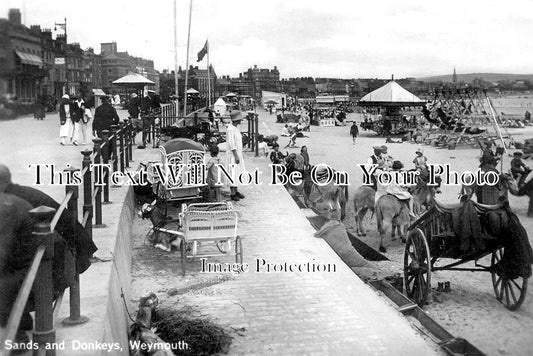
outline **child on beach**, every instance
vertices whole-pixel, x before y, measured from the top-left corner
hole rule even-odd
[[[219,169],[219,164],[221,164],[219,157],[218,158],[219,149],[217,145],[213,144],[210,150],[210,159],[206,162],[207,177],[207,181],[209,193],[208,201],[213,202],[221,202],[221,186],[216,184],[218,179]]]

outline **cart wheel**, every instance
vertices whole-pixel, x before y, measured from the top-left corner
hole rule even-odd
[[[243,262],[243,252],[242,241],[240,237],[238,235],[235,240],[235,259],[236,263],[242,264]]]
[[[493,269],[491,273],[494,290],[497,300],[503,304],[508,309],[512,311],[519,309],[525,298],[527,290],[528,278],[519,277],[514,279],[506,278],[497,274]],[[504,248],[501,248],[492,253],[491,262],[491,267],[493,267],[501,261],[504,253]]]
[[[431,270],[429,246],[422,230],[417,228],[409,233],[404,254],[404,284],[407,296],[415,301],[419,306],[423,306],[426,302],[430,290],[431,280]]]
[[[185,276],[186,268],[185,259],[186,261],[186,245],[187,245],[184,239],[181,239],[180,244],[181,258],[181,262],[182,276]]]

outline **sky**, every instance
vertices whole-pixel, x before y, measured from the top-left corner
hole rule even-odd
[[[451,74],[455,66],[457,73],[488,72],[533,74],[533,38],[533,0],[518,0],[510,1],[492,0],[478,1],[456,0],[441,1],[397,0],[321,0],[192,0],[192,17],[190,39],[189,64],[206,68],[206,58],[198,64],[195,57],[208,38],[210,46],[210,61],[218,75],[236,76],[254,65],[264,68],[278,67],[282,78],[307,76],[341,78],[396,78]],[[133,55],[153,59],[157,70],[174,69],[174,0],[143,1],[107,0],[76,1],[58,0],[1,0],[0,5],[0,17],[7,18],[8,8],[20,8],[25,25],[39,24],[45,28],[54,28],[54,23],[67,18],[68,42],[79,42],[83,48],[92,47],[99,53],[101,42],[117,41],[119,51],[127,51]],[[190,0],[177,0],[178,62],[183,68],[186,62],[189,9]]]

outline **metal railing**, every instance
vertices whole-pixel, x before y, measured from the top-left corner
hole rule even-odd
[[[153,149],[158,146],[159,139],[161,136],[161,129],[177,124],[178,121],[181,117],[178,111],[177,104],[176,102],[173,102],[169,104],[162,104],[161,107],[141,115],[141,118],[147,119],[150,123],[150,127],[144,129],[148,131],[148,136],[151,140]]]
[[[30,265],[11,311],[4,334],[0,338],[0,345],[5,345],[5,340],[14,340],[31,291],[34,293],[35,319],[33,334],[33,342],[39,344],[38,354],[55,355],[55,350],[44,350],[45,345],[55,342],[54,320],[57,316],[63,295],[59,296],[53,305],[53,289],[52,268],[54,253],[54,230],[61,216],[66,210],[75,217],[74,224],[79,220],[78,206],[79,194],[79,185],[66,185],[66,194],[57,211],[49,207],[41,206],[31,210],[30,214],[36,223],[33,234],[40,244]],[[102,131],[102,138],[93,139],[93,150],[83,150],[82,169],[80,173],[83,180],[83,192],[81,224],[92,240],[93,228],[106,227],[102,220],[102,204],[109,203],[110,172],[125,172],[132,161],[134,138],[133,126],[129,119],[117,125],[111,126],[111,130]],[[79,274],[76,267],[76,249],[70,245],[65,271],[72,276],[69,287],[70,305],[70,315],[61,322],[65,325],[77,325],[85,322],[89,319],[81,314]],[[0,355],[8,355],[10,351],[4,350],[2,346]],[[97,164],[109,165],[98,169],[93,169]],[[73,171],[79,170],[72,167],[66,170]]]
[[[159,140],[161,136],[161,129],[177,124],[178,120],[183,118],[177,108],[177,103],[172,103],[170,104],[164,104],[159,108],[146,113],[141,114],[141,118],[147,119],[150,123],[150,127],[146,129],[151,140],[153,149],[154,148],[158,147]],[[242,133],[247,135],[248,139],[245,146],[252,151],[256,151],[256,156],[258,156],[258,141],[259,133],[258,114],[256,113],[248,112],[245,118],[247,122],[246,132]]]

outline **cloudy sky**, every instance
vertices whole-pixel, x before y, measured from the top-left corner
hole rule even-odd
[[[307,76],[349,78],[376,77],[381,78],[435,75],[452,73],[454,65],[459,73],[478,72],[533,73],[533,0],[502,1],[498,0],[473,1],[461,0],[434,1],[420,0],[383,0],[365,1],[343,0],[271,0],[267,1],[245,0],[193,0],[189,63],[196,65],[196,55],[208,37],[210,44],[210,59],[218,75],[227,74],[234,76],[254,65],[270,68],[277,65],[282,77]],[[173,0],[144,1],[106,0],[76,1],[58,0],[1,0],[0,5],[0,17],[7,17],[8,8],[21,8],[26,25],[37,24],[50,28],[67,17],[69,42],[78,42],[84,47],[94,47],[98,54],[101,42],[117,41],[120,51],[153,59],[158,70],[174,67]],[[187,29],[189,12],[189,0],[178,0],[178,61],[183,67],[186,60]],[[206,66],[205,58],[199,65]]]

